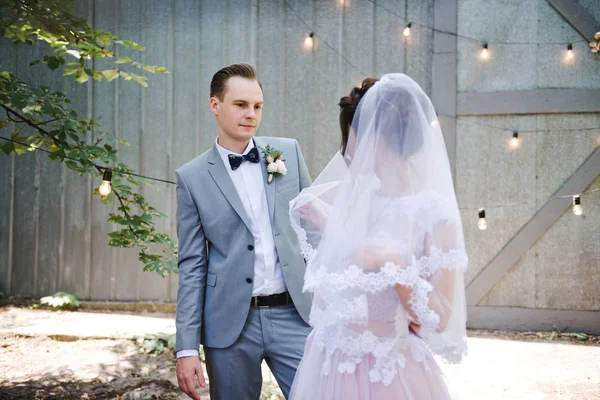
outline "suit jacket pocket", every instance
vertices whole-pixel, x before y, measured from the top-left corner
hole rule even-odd
[[[214,287],[216,284],[217,278],[217,274],[207,273],[207,277],[206,284],[208,286]]]

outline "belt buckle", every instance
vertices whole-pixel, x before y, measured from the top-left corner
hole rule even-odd
[[[253,306],[256,308],[268,308],[271,306],[262,306],[258,305],[259,296],[257,296],[253,298]]]

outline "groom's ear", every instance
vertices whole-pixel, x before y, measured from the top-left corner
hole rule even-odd
[[[219,112],[219,107],[220,103],[217,97],[211,97],[209,100],[210,108],[212,112],[215,116],[218,116]]]

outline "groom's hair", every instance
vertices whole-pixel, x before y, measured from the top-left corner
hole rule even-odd
[[[230,65],[221,69],[213,76],[210,87],[210,97],[216,97],[221,101],[223,101],[227,90],[227,82],[229,78],[237,76],[251,80],[256,80],[262,91],[262,85],[258,79],[256,70],[251,64],[245,63],[239,63]]]

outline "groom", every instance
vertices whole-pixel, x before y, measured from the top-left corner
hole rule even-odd
[[[206,385],[198,355],[199,344],[203,343],[212,400],[259,399],[262,384],[261,363],[265,359],[287,399],[310,329],[307,323],[311,299],[302,290],[305,265],[296,236],[289,222],[288,203],[304,188],[310,185],[311,181],[297,142],[291,139],[254,136],[261,121],[263,102],[262,87],[252,66],[248,64],[234,64],[219,70],[211,81],[210,108],[216,118],[218,133],[215,143],[210,149],[177,170],[177,203],[179,284],[176,319],[177,375],[180,388],[191,398],[200,400],[194,386],[195,375],[202,387]],[[281,151],[287,173],[273,173],[272,181],[268,184],[267,164],[261,150],[269,145],[272,150]]]

